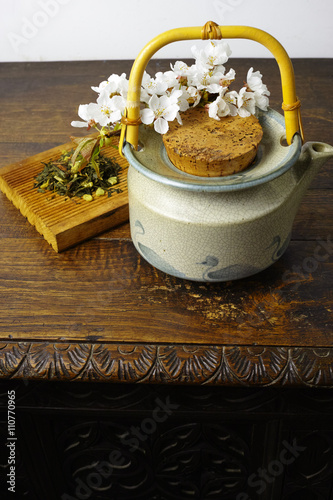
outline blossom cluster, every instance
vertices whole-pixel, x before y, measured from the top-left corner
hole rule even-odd
[[[145,71],[142,79],[140,99],[141,108],[140,112],[141,122],[147,125],[153,124],[155,131],[162,134],[166,133],[169,128],[168,122],[177,119],[181,125],[181,113],[194,106],[204,106],[211,118],[218,120],[225,116],[237,116],[246,117],[256,113],[256,107],[266,111],[269,103],[268,97],[270,93],[263,82],[261,73],[250,68],[247,73],[247,79],[240,91],[230,90],[230,86],[235,80],[236,74],[233,69],[226,71],[225,64],[231,54],[230,48],[226,41],[210,41],[202,50],[193,45],[192,52],[196,62],[190,66],[180,60],[176,62],[169,71],[156,73],[154,78]],[[128,89],[128,81],[124,72],[121,76],[113,74],[105,81],[101,82],[99,86],[91,88],[99,94],[96,102],[79,106],[78,113],[82,121],[72,121],[72,127],[98,127],[99,124],[105,132],[115,130],[120,127],[120,121],[125,109]]]

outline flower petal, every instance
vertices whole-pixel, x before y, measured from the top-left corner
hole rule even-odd
[[[176,104],[170,104],[164,111],[162,115],[167,121],[173,121],[176,117],[179,110],[179,106]]]
[[[160,102],[160,101],[157,95],[155,94],[149,99],[148,104],[149,108],[154,112],[158,109]]]
[[[146,124],[147,125],[152,123],[155,117],[154,113],[150,108],[146,108],[142,110],[141,109],[140,114],[142,123]]]
[[[248,117],[252,114],[244,108],[239,108],[238,113],[240,117]]]
[[[72,121],[70,125],[74,127],[85,128],[89,126],[88,122],[76,121]]]
[[[165,134],[168,130],[169,128],[168,121],[166,120],[162,117],[158,118],[157,119],[154,123],[154,127],[155,131],[161,134]]]
[[[216,100],[210,103],[208,109],[208,113],[209,117],[217,120],[221,120],[220,119],[217,114],[218,108],[217,98]]]
[[[269,100],[267,96],[262,94],[258,92],[254,92],[255,104],[256,102],[257,107],[263,110],[263,111],[267,111],[268,110]]]

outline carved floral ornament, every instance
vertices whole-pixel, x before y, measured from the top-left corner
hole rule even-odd
[[[277,346],[258,347],[238,346],[199,346],[104,344],[33,343],[24,342],[20,343],[0,343],[0,377],[6,379],[93,380],[103,382],[154,383],[239,386],[314,386],[329,387],[333,386],[333,367],[331,361],[333,354],[333,348],[292,348]]]

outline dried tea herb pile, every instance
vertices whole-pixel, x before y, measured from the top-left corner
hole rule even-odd
[[[118,182],[118,175],[121,169],[116,161],[99,153],[88,163],[82,160],[81,154],[73,164],[73,151],[68,152],[64,152],[59,159],[44,164],[44,169],[35,178],[34,188],[37,188],[38,192],[44,193],[48,191],[71,198],[78,197],[86,201],[91,201],[95,198],[105,195],[109,197],[115,192],[118,193],[122,190],[114,187]]]

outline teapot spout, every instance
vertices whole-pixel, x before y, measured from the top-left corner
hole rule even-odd
[[[303,145],[299,159],[294,166],[294,173],[296,176],[297,184],[305,191],[319,170],[327,160],[333,157],[333,147],[326,143],[314,142],[308,142]]]
[[[304,147],[308,147],[311,151],[311,156],[313,161],[315,162],[319,162],[321,167],[321,165],[328,159],[333,157],[333,147],[328,144],[319,142],[307,142],[304,146]]]

